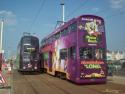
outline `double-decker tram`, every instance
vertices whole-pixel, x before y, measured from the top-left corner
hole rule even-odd
[[[35,71],[40,71],[40,67],[39,56],[39,39],[37,37],[29,35],[24,35],[21,39],[19,44],[18,47],[18,57],[17,55],[19,62],[19,71],[25,72],[28,71],[26,72]]]
[[[79,84],[90,83],[105,83],[106,81],[107,72],[106,55],[106,42],[105,31],[104,22],[103,18],[93,15],[82,15],[67,22],[63,25],[58,28],[53,32],[42,40],[41,42],[40,53],[42,54],[43,58],[44,68],[46,72],[52,75],[58,76],[62,78],[66,77],[65,78],[71,81]]]

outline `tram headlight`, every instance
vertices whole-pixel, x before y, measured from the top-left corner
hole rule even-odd
[[[26,69],[25,65],[24,67],[23,65],[23,69]]]
[[[36,63],[34,69],[37,69],[38,68],[37,65]]]
[[[35,66],[34,69],[37,69],[37,66]]]

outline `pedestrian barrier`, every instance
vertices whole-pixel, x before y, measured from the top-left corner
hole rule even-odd
[[[2,87],[6,85],[7,83],[5,77],[3,76],[1,70],[0,72],[0,87]]]

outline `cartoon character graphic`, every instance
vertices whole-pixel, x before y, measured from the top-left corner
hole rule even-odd
[[[85,29],[90,36],[96,36],[96,37],[101,34],[98,29],[98,25],[95,19],[93,21],[89,22],[88,21],[85,25]]]
[[[59,60],[59,46],[58,48],[59,42],[58,41],[59,40],[55,41],[55,48],[54,52],[52,56],[53,64],[53,69],[57,69],[58,71],[59,67],[59,62],[58,64]]]
[[[67,67],[67,61],[66,60],[68,59],[62,59],[60,56],[60,52],[63,47],[64,47],[64,43],[59,40],[56,40],[55,43],[55,47],[54,51],[52,55],[52,59],[53,65],[52,66],[54,70],[62,71],[66,71]]]

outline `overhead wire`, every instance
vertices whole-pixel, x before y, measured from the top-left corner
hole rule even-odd
[[[68,18],[69,17],[77,11],[79,10],[77,9],[83,8],[81,7],[85,6],[88,1],[89,0],[86,0],[85,3],[80,5],[70,13],[65,17]],[[106,18],[110,18],[115,16],[120,15],[125,13],[125,11],[121,11],[118,13],[107,16],[106,17]],[[95,14],[98,14],[108,12],[107,10],[109,10],[109,8],[106,8],[101,11],[95,12]],[[120,9],[119,8],[119,10],[120,10]]]
[[[35,24],[36,21],[40,13],[44,6],[46,0],[43,0],[41,3],[40,7],[37,12],[32,23],[31,23],[29,31],[31,32],[32,29],[34,24]],[[67,15],[66,17],[68,18],[69,17],[77,11],[79,10],[77,9],[79,9],[86,5],[88,1],[88,0],[85,1],[85,2],[81,4]],[[109,16],[106,16],[106,18],[108,18],[122,14],[124,14],[125,12],[121,12],[118,14],[113,14]],[[107,10],[108,8],[105,9],[101,11],[97,12],[95,13],[97,14],[107,12]]]
[[[29,28],[29,32],[31,32],[31,30],[32,30],[35,23],[37,19],[43,8],[46,0],[43,0],[41,3],[40,7],[37,12],[34,18],[32,23],[31,24]]]
[[[86,5],[88,1],[88,0],[85,1],[85,2],[81,4],[76,8],[72,11],[71,10],[71,14],[70,12],[66,17],[67,19],[69,17],[77,11],[79,10],[77,9],[79,9]]]
[[[120,11],[122,9],[119,9],[117,10],[118,12],[119,10],[120,12],[117,13],[109,15],[108,15],[104,18],[108,18],[108,19],[115,16],[120,15],[125,13],[125,10],[121,11]],[[108,8],[106,8],[101,11],[99,11],[95,12],[96,15],[102,13],[109,12],[111,10]],[[107,12],[107,10],[108,10],[108,11]]]

